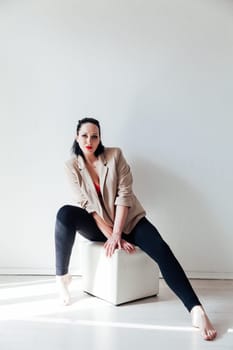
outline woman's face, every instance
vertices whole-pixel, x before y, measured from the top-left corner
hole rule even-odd
[[[84,123],[79,130],[78,134],[76,139],[84,155],[88,156],[95,153],[96,150],[100,142],[100,138],[99,131],[98,127],[94,124],[90,123]]]

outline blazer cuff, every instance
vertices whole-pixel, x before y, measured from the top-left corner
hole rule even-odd
[[[117,205],[125,206],[127,207],[131,207],[132,205],[132,200],[131,198],[121,197],[117,197],[114,204]]]
[[[90,214],[96,211],[92,206],[86,206],[85,208],[88,213]]]

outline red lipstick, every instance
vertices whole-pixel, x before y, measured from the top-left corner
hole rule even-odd
[[[91,150],[92,148],[92,146],[86,146],[86,149]]]

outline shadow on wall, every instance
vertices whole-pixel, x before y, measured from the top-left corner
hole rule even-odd
[[[227,272],[225,266],[230,266],[232,263],[226,248],[227,246],[223,231],[217,219],[211,211],[206,200],[202,194],[184,179],[178,177],[170,171],[140,157],[134,156],[130,162],[134,179],[134,192],[146,210],[147,216],[159,230],[161,234],[168,242],[175,253],[185,264],[184,268],[189,271],[200,271],[217,272]]]

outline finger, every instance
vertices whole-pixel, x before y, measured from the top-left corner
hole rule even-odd
[[[110,246],[107,251],[107,255],[106,253],[107,257],[111,257],[110,248]]]
[[[132,254],[135,253],[135,249],[132,249],[128,252]]]
[[[111,248],[111,257],[114,253],[117,245],[114,243]]]
[[[127,253],[130,253],[131,251],[130,246],[128,244],[126,248],[127,249]]]
[[[105,247],[106,252],[106,256],[109,257],[110,253],[110,245],[108,242]]]
[[[114,244],[111,244],[109,247],[109,255],[107,256],[111,257],[113,255],[114,249]]]
[[[129,243],[128,244],[130,248],[130,249],[135,250],[135,246],[133,244]]]
[[[131,245],[130,243],[126,242],[125,245],[126,248],[129,249],[130,249]]]
[[[126,247],[126,251],[129,253],[131,253],[135,251],[135,247],[132,245],[133,244],[127,243]]]
[[[104,246],[106,249],[109,244],[110,244],[109,239],[107,239],[104,244]]]
[[[128,246],[126,244],[124,247],[125,252],[129,253],[130,251]]]
[[[105,251],[105,255],[108,256],[108,245],[106,244],[104,245]]]
[[[108,257],[111,257],[113,253],[112,252],[112,247],[109,247],[108,253]]]
[[[107,257],[111,257],[113,255],[115,248],[113,243],[109,243],[107,247],[106,252]]]

